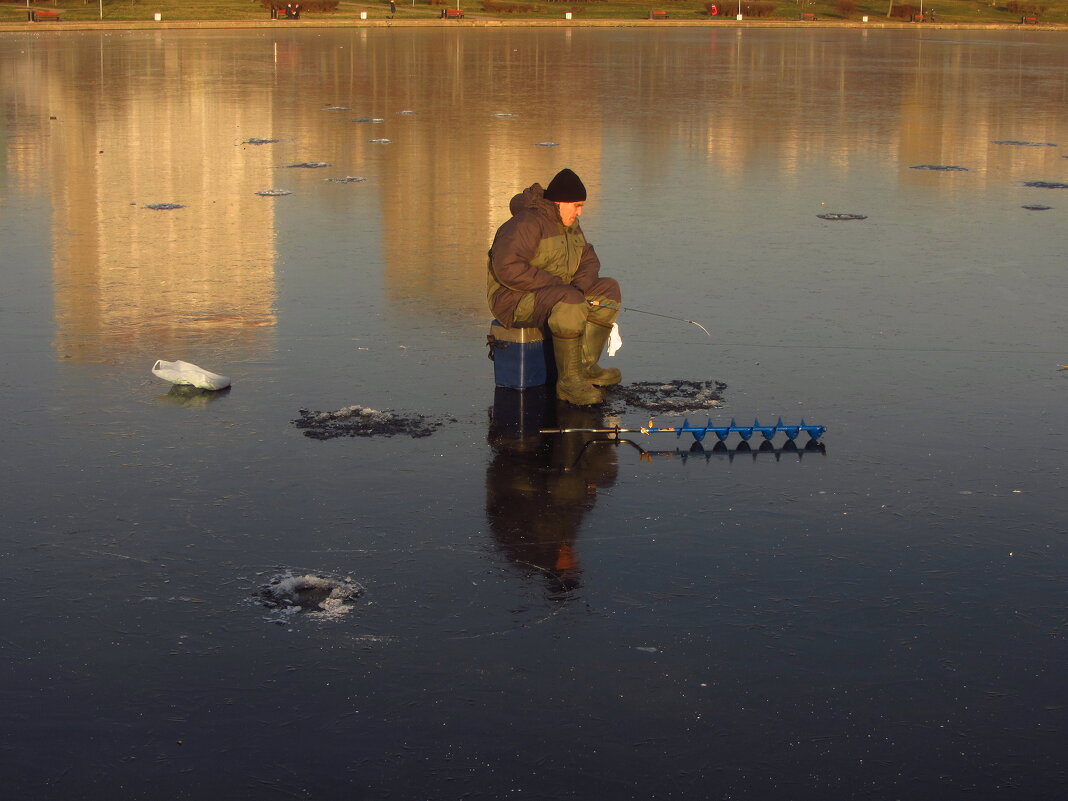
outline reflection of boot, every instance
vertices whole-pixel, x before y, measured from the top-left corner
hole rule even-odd
[[[569,571],[574,570],[578,567],[578,562],[569,543],[561,543],[558,550],[554,570],[559,571]]]
[[[583,362],[583,337],[569,339],[553,336],[554,352],[558,374],[556,393],[558,398],[579,406],[598,404],[604,401],[603,391],[592,385],[587,377]]]
[[[583,362],[585,374],[592,384],[599,386],[611,386],[621,382],[621,371],[615,368],[603,368],[599,366],[598,361],[604,350],[611,332],[611,328],[587,321],[585,326],[582,341]]]

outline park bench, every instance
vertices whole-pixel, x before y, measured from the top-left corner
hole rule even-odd
[[[668,19],[668,12],[663,10],[651,10],[649,13],[649,19],[652,20]]]
[[[1021,24],[1038,24],[1038,18],[1034,16],[1025,16],[1021,18]]]
[[[911,21],[921,23],[926,22],[926,18],[924,14],[915,14],[911,16]]]
[[[28,20],[34,22],[48,20],[61,21],[61,11],[57,10],[41,10],[33,9],[28,12]]]
[[[443,9],[441,16],[441,18],[448,19],[463,19],[464,15],[463,11],[459,9]]]
[[[800,16],[800,21],[817,21],[817,16],[815,13],[807,12],[803,12]]]
[[[281,19],[300,19],[301,7],[299,3],[288,3],[284,6],[277,4],[273,4],[270,8],[270,18],[274,20]]]

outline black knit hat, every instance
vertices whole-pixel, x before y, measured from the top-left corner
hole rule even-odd
[[[555,175],[544,192],[544,198],[554,202],[582,202],[586,200],[587,196],[586,188],[580,179],[572,170],[565,168]]]

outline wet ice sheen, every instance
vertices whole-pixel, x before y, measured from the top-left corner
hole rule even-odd
[[[960,166],[948,165],[921,164],[910,167],[910,169],[949,172],[962,172],[969,171],[968,168]]]
[[[1002,145],[1006,145],[1026,147],[1056,147],[1058,144],[1046,142],[1033,142],[1013,140],[995,140],[992,144]]]
[[[0,386],[6,420],[3,557],[10,576],[42,577],[5,595],[4,755],[6,795],[16,798],[151,797],[669,799],[1056,798],[1063,794],[1063,634],[1065,390],[1063,227],[1059,216],[1019,208],[1063,193],[1023,187],[1023,180],[1068,181],[1059,148],[991,146],[990,134],[1036,141],[1065,139],[1062,33],[944,33],[949,45],[918,31],[724,29],[630,29],[153,31],[1,34],[0,77],[5,298],[0,347],[21,373]],[[493,370],[484,353],[486,249],[516,190],[575,166],[592,191],[582,225],[628,305],[706,321],[715,341],[674,320],[627,318],[627,345],[614,363],[649,392],[598,410],[548,408],[580,427],[695,421],[802,419],[831,426],[834,446],[732,440],[695,450],[687,437],[633,435],[652,461],[625,445],[526,435],[523,405],[508,436],[489,420]],[[325,410],[308,430],[330,437],[361,421],[346,401],[359,403],[461,420],[417,441],[404,436],[314,441],[289,420],[302,405]],[[170,389],[146,370],[166,353],[242,375],[230,394]],[[286,580],[352,577],[372,588],[357,600],[303,598]],[[390,111],[386,127],[354,128],[333,104]],[[865,225],[812,225],[814,213],[838,207],[872,215]],[[181,197],[189,209],[143,215],[131,199]],[[277,176],[303,182],[293,199],[254,196]],[[718,401],[666,378],[729,382]],[[232,146],[252,129],[285,138],[277,147]],[[304,155],[338,165],[330,171],[278,170]],[[911,170],[909,164],[969,165],[981,175]],[[369,187],[323,186],[323,178],[367,174]],[[397,147],[367,146],[368,135],[400,127]],[[145,596],[205,599],[205,603],[129,604]],[[253,595],[278,576],[279,596]],[[520,121],[489,115],[521,107]]]

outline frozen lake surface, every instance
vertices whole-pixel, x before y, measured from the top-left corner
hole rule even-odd
[[[1064,235],[1068,198],[1068,50],[1063,33],[721,29],[280,29],[264,32],[0,33],[1,409],[4,417],[2,731],[5,795],[43,799],[183,798],[552,799],[1050,799],[1066,782],[1066,491],[1068,356]],[[777,438],[690,452],[691,438],[633,435],[645,450],[516,430],[538,413],[562,427],[643,426],[650,414],[615,392],[607,410],[577,410],[495,389],[486,350],[485,252],[513,193],[571,166],[591,189],[582,226],[631,307],[697,321],[710,330],[630,311],[621,315],[623,382],[721,382],[712,421],[826,425],[822,450]],[[172,390],[150,372],[158,360],[185,360],[233,380],[219,393]],[[373,436],[311,436],[293,421],[367,420],[398,424]],[[265,588],[296,583],[319,600],[264,605]]]

